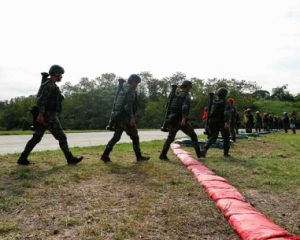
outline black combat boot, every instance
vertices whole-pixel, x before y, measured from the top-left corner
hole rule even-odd
[[[200,158],[201,157],[205,158],[207,151],[207,149],[205,148],[201,148],[200,154]]]
[[[198,158],[201,158],[202,154],[201,155],[200,147],[196,147],[195,150],[196,154]]]
[[[230,157],[229,152],[229,150],[225,150],[224,148],[224,157]]]
[[[160,160],[165,160],[166,161],[171,160],[166,156],[168,155],[162,155],[162,153],[159,157]]]
[[[136,152],[136,155],[137,161],[147,161],[151,158],[150,157],[146,157],[142,156],[141,152]]]
[[[80,156],[79,158],[73,156],[71,152],[67,152],[65,155],[66,158],[69,165],[75,165],[80,162],[82,161],[83,157],[84,156]]]
[[[27,158],[29,155],[29,154],[22,152],[22,153],[17,162],[17,164],[24,165],[36,164],[34,162],[30,162]]]
[[[106,163],[109,162],[111,162],[109,155],[109,153],[110,153],[112,149],[110,149],[106,148],[103,154],[100,158],[100,159]]]
[[[168,148],[167,150],[163,149],[159,157],[160,160],[169,160],[169,158],[167,156]]]

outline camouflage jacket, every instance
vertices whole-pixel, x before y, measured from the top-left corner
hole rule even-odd
[[[230,116],[230,111],[231,105],[227,100],[223,99],[215,99],[217,100],[213,100],[212,107],[208,117],[209,119],[208,123],[209,122],[213,123],[214,122],[224,123],[225,122],[229,122]]]
[[[187,118],[189,114],[190,104],[191,98],[189,94],[183,91],[180,91],[176,93],[175,94],[170,107],[171,114],[170,114],[169,118],[171,118],[176,115],[183,118]]]
[[[118,95],[114,109],[115,112],[125,112],[128,116],[132,117],[134,116],[138,106],[137,98],[137,94],[134,88],[130,86],[127,86],[123,88],[122,89]]]
[[[49,78],[41,85],[36,98],[36,102],[39,109],[39,112],[43,112],[43,113],[47,111],[52,112],[61,112],[62,108],[61,104],[64,97],[61,93],[59,88],[54,81],[50,78]]]

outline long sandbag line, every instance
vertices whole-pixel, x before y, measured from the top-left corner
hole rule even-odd
[[[205,187],[210,197],[215,201],[217,206],[243,240],[296,240],[300,240],[298,236],[291,234],[279,226],[273,223],[266,215],[262,214],[248,203],[238,190],[234,187],[230,185],[226,179],[217,175],[202,163],[194,159],[190,153],[183,150],[179,144],[173,143],[171,147],[174,153],[181,162],[192,172],[199,183]]]

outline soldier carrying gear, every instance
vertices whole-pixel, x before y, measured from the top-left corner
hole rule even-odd
[[[168,117],[169,127],[169,134],[167,139],[164,145],[161,153],[159,157],[160,160],[168,160],[167,153],[169,149],[170,145],[174,140],[177,132],[180,130],[182,131],[191,138],[192,144],[195,149],[198,159],[200,156],[200,148],[198,142],[197,136],[194,130],[187,117],[189,113],[190,103],[191,98],[190,97],[189,92],[192,87],[192,83],[189,81],[184,81],[180,87],[181,91],[177,92],[174,96],[170,108],[170,113]]]
[[[112,138],[108,143],[104,152],[100,159],[106,163],[111,161],[109,155],[112,150],[114,146],[121,138],[123,131],[125,131],[127,135],[129,135],[132,140],[133,146],[137,161],[146,161],[150,159],[150,157],[146,157],[142,156],[140,146],[138,133],[134,118],[136,109],[138,104],[137,103],[137,96],[136,89],[141,81],[141,79],[137,74],[132,74],[128,79],[128,86],[124,87],[119,93],[116,100],[115,106],[113,110],[115,125],[114,130],[115,132]]]
[[[263,125],[264,132],[265,131],[269,131],[269,123],[268,125],[269,118],[268,113],[264,113],[264,115],[262,119]]]
[[[223,139],[224,158],[225,157],[230,157],[229,153],[230,145],[230,134],[229,129],[230,111],[230,107],[231,107],[230,103],[226,100],[226,96],[228,92],[226,88],[220,88],[217,92],[218,99],[214,100],[212,104],[212,108],[210,113],[209,114],[209,121],[208,119],[209,128],[208,139],[205,145],[201,150],[201,157],[205,157],[206,155],[207,150],[209,149],[211,145],[215,143],[218,137],[219,133],[220,132],[221,132]]]
[[[268,122],[269,126],[269,130],[272,130],[273,128],[273,119],[272,114],[269,114],[269,121]]]
[[[246,129],[246,133],[252,133],[252,129],[254,121],[254,118],[252,114],[251,115],[251,110],[249,107],[246,111],[248,112],[245,115],[246,120],[245,125]]]
[[[283,119],[282,117],[283,128],[286,134],[288,131],[289,119],[287,115],[287,112],[283,112]]]
[[[56,113],[62,111],[61,104],[63,97],[56,83],[61,81],[64,70],[61,66],[57,65],[52,65],[49,71],[51,78],[46,79],[40,88],[36,98],[36,101],[39,113],[36,121],[39,123],[36,128],[32,138],[28,142],[17,163],[21,165],[27,165],[34,164],[27,159],[29,155],[33,149],[41,140],[46,130],[49,130],[54,137],[59,141],[59,145],[65,156],[69,165],[74,165],[82,161],[83,157],[82,156],[78,158],[73,156],[69,149],[66,136],[56,115]]]
[[[262,123],[262,118],[259,114],[259,111],[256,111],[256,114],[254,118],[256,132],[261,131]]]

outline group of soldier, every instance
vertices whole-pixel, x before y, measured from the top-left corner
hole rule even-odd
[[[235,107],[233,99],[225,100],[228,93],[226,88],[219,88],[216,94],[218,98],[211,102],[208,114],[207,127],[208,140],[204,146],[200,149],[196,133],[188,119],[191,98],[189,93],[193,84],[189,81],[184,81],[180,86],[180,91],[174,92],[171,99],[169,95],[169,106],[165,116],[165,121],[168,126],[168,136],[163,146],[159,159],[162,160],[169,160],[167,153],[171,144],[174,140],[177,132],[180,130],[190,137],[197,156],[199,158],[205,158],[207,151],[217,139],[220,131],[223,138],[224,157],[229,157],[230,141],[230,131],[234,142],[239,125],[239,118]],[[61,103],[64,98],[61,93],[59,88],[56,83],[61,81],[65,71],[60,65],[52,65],[49,70],[49,78],[44,79],[39,89],[36,99],[36,104],[37,114],[34,118],[35,127],[33,135],[26,145],[17,162],[21,165],[35,164],[27,159],[33,149],[41,140],[46,130],[49,130],[54,137],[59,141],[59,145],[65,156],[68,164],[75,165],[83,160],[83,157],[74,157],[68,148],[67,138],[57,117],[56,113],[62,112]],[[128,79],[128,86],[122,87],[124,80],[119,81],[119,85],[113,106],[109,129],[114,130],[113,137],[108,143],[100,159],[106,163],[111,161],[109,154],[113,149],[114,145],[119,141],[123,132],[130,136],[137,161],[148,161],[150,157],[142,155],[140,147],[138,132],[135,122],[135,113],[138,106],[136,90],[142,79],[136,74],[132,74]],[[250,114],[251,110],[247,109]]]
[[[256,131],[257,132],[261,132],[262,128],[265,131],[270,131],[274,129],[284,129],[285,133],[289,132],[288,131],[289,126],[290,127],[293,133],[296,134],[296,118],[295,113],[293,110],[290,114],[290,118],[288,117],[287,112],[283,112],[283,117],[277,116],[272,116],[272,114],[264,113],[261,117],[259,111],[256,111],[256,115],[254,117],[251,113],[251,109],[248,108],[248,109],[244,111],[244,120],[246,131],[246,133],[252,133],[252,128],[254,127]]]

